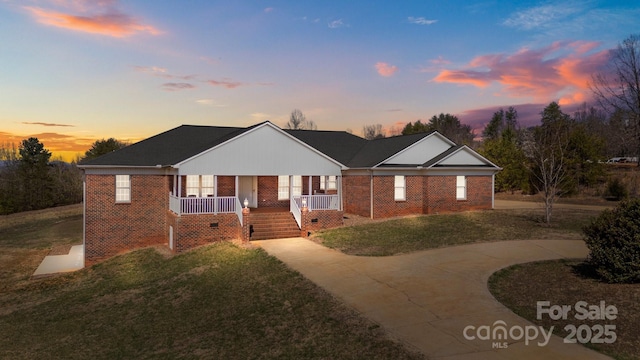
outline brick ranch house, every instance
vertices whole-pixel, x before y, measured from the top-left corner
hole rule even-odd
[[[494,194],[494,174],[501,169],[468,147],[457,145],[437,132],[368,140],[340,131],[284,130],[267,121],[247,128],[183,125],[80,165],[84,173],[84,234],[85,264],[89,265],[125,251],[149,245],[167,245],[172,251],[180,252],[212,241],[300,236],[306,236],[314,231],[342,225],[344,213],[376,218],[493,208]]]

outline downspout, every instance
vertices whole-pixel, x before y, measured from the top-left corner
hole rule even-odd
[[[373,219],[374,219],[374,200],[373,196],[374,192],[374,185],[373,170],[369,170],[370,174],[370,218]]]
[[[494,209],[495,207],[495,173],[493,173],[492,176],[492,204],[491,208]]]
[[[86,174],[83,170],[83,250],[82,265],[83,269],[85,267],[86,251]]]

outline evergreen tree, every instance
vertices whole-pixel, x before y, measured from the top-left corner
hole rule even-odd
[[[483,131],[483,144],[481,153],[494,163],[504,169],[495,175],[495,187],[496,191],[509,191],[522,190],[528,193],[528,179],[527,160],[524,154],[519,137],[519,128],[517,118],[517,113],[512,106],[506,113],[501,109],[496,112]]]
[[[80,160],[82,162],[93,159],[98,157],[120,149],[128,145],[126,142],[120,141],[114,138],[107,139],[103,139],[95,141],[92,145],[90,149],[85,152],[85,156]]]
[[[424,124],[419,120],[412,124],[411,122],[406,125],[402,132],[402,135],[407,135],[411,134],[428,132],[436,130],[437,131],[451,140],[458,144],[472,145],[475,136],[472,131],[471,127],[468,125],[463,125],[456,116],[449,114],[442,114],[433,116],[428,123]]]
[[[52,205],[52,186],[48,166],[51,154],[38,139],[33,137],[26,140],[23,140],[19,148],[20,160],[18,170],[21,181],[22,204],[23,210],[29,210],[45,208]]]

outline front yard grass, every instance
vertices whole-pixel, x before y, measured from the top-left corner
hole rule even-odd
[[[324,245],[352,255],[385,256],[441,247],[477,242],[508,240],[547,239],[582,239],[581,228],[601,211],[566,209],[554,209],[551,227],[542,222],[543,209],[501,210],[493,210],[399,218],[380,222],[374,222],[353,226],[331,229],[318,232],[313,238]]]
[[[588,346],[618,359],[638,359],[640,355],[640,284],[605,284],[585,275],[586,269],[579,260],[556,260],[516,265],[499,271],[489,279],[489,288],[496,299],[520,316],[547,329],[554,325],[554,333],[563,338],[569,334],[563,329],[567,325],[579,326],[585,324],[590,328],[595,325],[615,325],[616,341],[610,344],[587,344]],[[599,305],[602,300],[607,305],[614,305],[618,312],[616,320],[576,320],[574,306],[579,301],[584,301],[591,305]],[[536,319],[536,306],[538,301],[549,301],[551,305],[570,305],[571,309],[566,320],[552,320],[545,313],[541,320]],[[585,337],[589,333],[584,328],[581,335]]]
[[[35,279],[29,277],[52,246],[81,242],[81,230],[67,231],[60,228],[62,223],[74,227],[77,213],[62,216],[38,217],[28,220],[0,218],[0,249],[2,268],[0,276],[0,359],[127,359],[163,358],[210,359],[307,358],[340,359],[418,359],[422,356],[387,338],[383,330],[340,303],[329,294],[260,249],[246,249],[223,243],[202,247],[180,255],[170,256],[151,248],[135,251],[71,274]]]

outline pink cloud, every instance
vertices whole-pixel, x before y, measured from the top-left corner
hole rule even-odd
[[[479,56],[471,60],[463,70],[442,70],[433,80],[437,82],[444,82],[471,85],[483,88],[495,83],[502,85],[502,93],[510,97],[529,97],[538,102],[543,102],[558,99],[565,104],[580,102],[586,100],[591,74],[598,72],[608,59],[608,50],[597,52],[592,51],[600,44],[593,42],[557,42],[545,48],[534,50],[525,48],[513,54],[491,54]]]
[[[206,82],[213,86],[220,86],[224,87],[228,89],[233,89],[246,84],[240,82],[236,82],[228,80],[220,80],[222,81],[214,80],[209,80]]]
[[[386,77],[390,77],[394,75],[397,71],[398,70],[397,66],[388,64],[388,63],[383,62],[379,62],[375,64],[375,66],[379,75]]]
[[[167,91],[175,91],[193,89],[195,88],[195,86],[189,83],[175,83],[171,82],[169,83],[164,83],[162,86],[163,89]]]
[[[130,16],[119,11],[111,6],[115,3],[113,1],[95,3],[97,9],[94,14],[74,15],[68,13],[45,9],[38,7],[24,7],[39,23],[51,26],[82,32],[103,35],[120,38],[134,35],[140,33],[147,33],[153,35],[158,35],[162,32],[150,25],[144,24]],[[83,2],[80,4],[74,4],[73,8],[75,11],[88,12],[85,7],[89,3]]]

